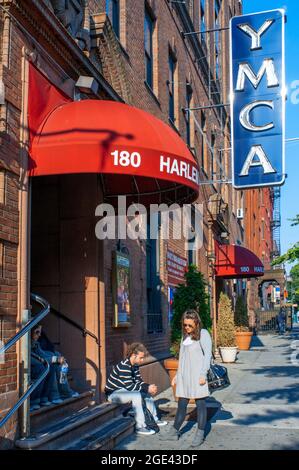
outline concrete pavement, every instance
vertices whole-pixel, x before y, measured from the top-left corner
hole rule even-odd
[[[291,332],[281,336],[271,334],[254,337],[250,351],[239,351],[237,363],[228,365],[231,386],[224,390],[215,393],[208,399],[209,421],[205,443],[199,448],[202,450],[223,449],[299,449],[299,325]],[[194,414],[191,413],[190,420],[185,423],[181,438],[174,442],[164,441],[159,440],[159,434],[147,437],[133,435],[124,440],[116,449],[122,449],[165,450],[188,449],[195,429]],[[173,422],[176,404],[173,400],[171,388],[156,397],[156,401],[163,414],[163,418]],[[161,433],[167,432],[168,426],[161,429]],[[294,354],[296,344],[298,355]]]

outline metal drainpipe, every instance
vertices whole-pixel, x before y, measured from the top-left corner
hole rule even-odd
[[[29,270],[30,224],[30,185],[27,173],[28,155],[28,126],[27,121],[28,99],[29,70],[28,57],[28,53],[25,46],[22,51],[22,110],[21,121],[20,144],[20,160],[21,164],[20,169],[20,189],[19,196],[20,218],[19,228],[20,232],[19,240],[18,265],[19,278],[18,287],[18,313],[21,325],[24,325],[30,318],[30,277]],[[19,352],[19,362],[22,366],[19,370],[20,389],[22,393],[27,389],[30,382],[30,334],[28,333],[21,341]],[[27,399],[20,411],[20,431],[21,437],[28,437],[30,434],[30,403]]]

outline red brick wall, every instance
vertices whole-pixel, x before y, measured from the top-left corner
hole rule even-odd
[[[121,24],[120,39],[126,53],[122,52],[126,67],[126,74],[132,94],[132,104],[146,110],[168,123],[168,90],[166,82],[168,78],[168,52],[170,48],[174,51],[177,59],[176,72],[177,87],[175,92],[177,100],[175,125],[182,138],[186,140],[186,127],[184,114],[181,109],[186,106],[186,80],[192,79],[193,95],[193,105],[208,104],[207,88],[203,84],[198,68],[194,65],[194,53],[188,40],[183,40],[180,33],[183,28],[181,21],[174,8],[167,1],[149,1],[148,3],[157,19],[153,42],[154,56],[153,91],[144,84],[145,76],[143,40],[144,2],[139,0],[128,0],[121,5],[126,4]],[[146,343],[152,355],[167,348],[169,344],[167,318],[167,307],[166,303],[163,310],[165,333],[152,336],[146,334],[146,270],[145,258],[141,248],[131,243],[127,243],[132,259],[132,272],[133,286],[138,285],[132,296],[132,310],[133,328],[127,331],[123,329],[116,330],[111,328],[113,317],[111,298],[111,249],[116,247],[113,243],[107,244],[105,264],[106,272],[106,308],[107,362],[108,366],[121,358],[126,343],[138,338]],[[206,215],[209,196],[217,189],[221,191],[228,203],[231,214],[230,229],[232,241],[242,238],[242,230],[236,220],[231,201],[234,193],[230,186],[225,190],[218,185],[213,189],[211,185],[205,185],[200,188],[199,202],[204,204],[204,214]],[[224,94],[223,101],[227,100],[228,74],[228,36],[225,32],[223,36],[223,88]],[[198,254],[199,268],[208,279],[207,251],[208,230],[205,224],[204,245]],[[166,255],[167,246],[181,256],[187,257],[184,242],[179,240],[172,240],[165,243],[164,251]],[[206,114],[207,122],[206,131],[209,142],[212,130],[220,127],[215,112],[211,111]],[[221,16],[222,25],[227,25],[229,20],[229,5],[234,3],[239,7],[239,2],[230,2],[224,1]],[[192,146],[196,148],[197,157],[201,155],[201,133],[197,130],[191,137]],[[206,28],[213,28],[213,2],[207,2]],[[167,296],[168,281],[166,272],[161,280],[164,284],[164,300]],[[223,164],[229,170],[231,157],[227,151]],[[204,180],[212,176],[206,167],[207,176],[202,172],[200,177]],[[194,18],[198,15],[198,2],[194,3]],[[206,158],[209,163],[209,151],[205,148]],[[200,112],[194,116],[200,123]],[[213,67],[213,57],[211,57],[211,67]]]
[[[264,264],[265,270],[270,269],[271,257],[271,252],[273,248],[273,243],[271,225],[273,210],[273,206],[270,195],[270,189],[267,188],[263,189],[245,190],[245,226],[246,246],[256,254],[261,259]],[[258,284],[254,279],[249,283],[248,300],[248,306],[252,324],[254,324],[254,312],[256,308],[259,308],[258,289]]]
[[[19,188],[20,143],[21,85],[21,40],[15,29],[7,19],[4,21],[3,15],[0,14],[2,26],[0,41],[1,45],[2,58],[0,68],[0,76],[5,86],[5,104],[1,105],[0,140],[0,169],[3,175],[0,202],[0,244],[2,248],[1,252],[0,287],[0,340],[5,343],[15,334],[17,317],[17,274],[19,230],[19,210],[18,206]],[[12,347],[5,355],[5,363],[0,365],[0,411],[8,410],[15,403],[17,395],[17,358],[16,347]],[[16,416],[0,431],[0,435],[5,438],[0,446],[9,447],[11,442],[8,438],[14,437]]]
[[[121,0],[122,14],[121,28],[122,56],[126,72],[126,78],[132,97],[131,104],[144,109],[168,123],[168,91],[166,83],[168,76],[168,55],[169,47],[175,52],[177,57],[176,88],[176,127],[182,138],[186,138],[185,118],[181,108],[186,105],[185,83],[192,78],[193,105],[208,104],[208,92],[202,81],[201,73],[194,63],[194,54],[189,41],[181,38],[182,23],[175,10],[167,0],[147,0],[157,18],[156,30],[154,40],[155,67],[153,93],[145,84],[143,38],[144,4],[142,0]],[[5,86],[5,105],[1,105],[0,138],[0,168],[5,169],[7,182],[4,203],[0,203],[0,241],[4,246],[4,260],[0,285],[0,320],[2,327],[1,334],[4,341],[14,334],[16,326],[18,293],[17,288],[17,254],[19,235],[19,214],[18,210],[20,159],[20,118],[22,109],[22,47],[26,46],[29,51],[35,50],[34,42],[25,36],[16,25],[1,15],[1,55],[0,76]],[[108,366],[123,356],[125,344],[137,339],[144,341],[153,355],[168,348],[169,342],[167,320],[167,276],[165,272],[165,260],[161,260],[162,270],[161,279],[164,285],[163,311],[165,332],[160,335],[151,336],[146,334],[146,271],[145,246],[132,242],[127,243],[132,258],[132,327],[128,330],[116,330],[112,328],[111,276],[111,251],[116,245],[108,241],[105,245],[105,257],[107,361]],[[37,65],[43,67],[56,83],[65,88],[81,75],[90,74],[78,59],[74,60],[71,67],[57,51],[57,38],[50,37],[46,40],[41,31],[47,24],[41,24],[37,13],[33,8],[25,14],[32,15],[32,23],[18,12],[18,18],[45,49],[48,54],[38,51]],[[0,397],[0,409],[6,406],[1,404],[5,398],[3,394],[15,390],[17,386],[17,363],[16,352],[10,352],[6,366],[1,366]],[[207,276],[207,228],[205,224],[205,243],[198,256],[200,270]],[[205,185],[200,188],[199,202],[203,203],[206,211],[209,196],[221,188]],[[214,111],[207,113],[206,133],[210,141],[212,129],[219,129],[219,122]],[[237,0],[223,0],[222,25],[228,25],[228,5],[240,6]],[[89,0],[91,13],[105,12],[104,1]],[[200,140],[200,133],[195,131],[191,135],[192,146],[196,148],[197,157],[201,155]],[[228,83],[227,56],[227,38],[224,49],[223,69],[225,77],[224,85]],[[213,27],[212,2],[207,2],[207,27]],[[231,209],[233,193],[229,187],[221,191]],[[184,254],[184,247],[181,241],[171,242],[171,247],[179,254]],[[231,231],[237,238],[239,230],[232,210]],[[230,157],[227,151],[224,164],[228,170],[230,164]],[[28,7],[28,1],[22,1],[18,4]],[[202,173],[200,178],[205,179],[212,176]],[[205,148],[207,162],[210,154]],[[40,24],[40,31],[35,30],[35,26]],[[194,15],[198,14],[196,1]],[[167,243],[162,249],[166,253]],[[47,54],[52,57],[52,61],[48,59]],[[210,61],[213,67],[213,56]],[[196,117],[200,121],[199,113]]]

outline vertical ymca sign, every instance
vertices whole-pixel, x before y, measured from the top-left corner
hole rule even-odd
[[[285,74],[284,51],[284,36],[285,14],[284,9],[265,12],[231,18],[231,84],[232,166],[233,184],[235,188],[243,189],[254,187],[281,185],[285,182]]]

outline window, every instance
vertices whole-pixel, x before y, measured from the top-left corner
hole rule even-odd
[[[169,82],[168,86],[169,94],[169,118],[172,123],[176,122],[175,121],[175,76],[176,62],[172,53],[169,50]]]
[[[224,175],[223,168],[223,151],[221,150],[220,149],[218,153],[219,163],[219,173],[220,181]]]
[[[194,233],[194,237],[189,240],[188,241],[188,264],[197,264],[197,256],[196,249],[194,249],[195,238],[195,234]],[[195,225],[195,209],[194,205],[192,205],[191,218],[191,225],[194,232],[195,233],[194,229]]]
[[[219,55],[221,47],[220,46],[221,37],[219,31],[215,31],[215,37],[214,35],[215,43],[215,76],[217,81],[220,77],[220,55]],[[220,29],[220,0],[214,0],[215,2],[215,29]]]
[[[106,12],[109,17],[113,27],[115,33],[118,38],[120,37],[120,9],[119,0],[106,0]]]
[[[1,169],[0,170],[0,202],[1,204],[5,204],[5,170]]]
[[[144,32],[144,38],[145,60],[145,69],[146,81],[149,86],[153,89],[153,38],[154,22],[147,9],[145,9]]]
[[[199,23],[200,31],[206,31],[205,16],[205,0],[200,0],[200,16]],[[201,40],[205,45],[205,34],[201,34]]]
[[[201,167],[205,170],[206,170],[205,165],[205,144],[204,137],[201,133]],[[205,115],[203,111],[201,111],[201,128],[203,132],[205,132],[206,122],[206,120]]]
[[[4,245],[0,240],[0,278],[3,278],[4,276]]]
[[[210,172],[211,180],[213,180],[214,176],[214,164],[215,148],[215,144],[216,138],[214,133],[212,133],[211,136],[211,157],[210,168]]]
[[[189,83],[190,82],[186,82],[186,108],[189,109],[185,112],[186,126],[186,141],[188,146],[190,147],[191,145],[191,120],[190,111],[188,111],[191,106],[192,98],[192,88]]]
[[[159,266],[160,262],[159,255],[159,239],[150,239],[150,224],[148,224],[147,231],[148,235],[146,247],[147,284],[147,329],[148,333],[152,333],[161,332],[163,328],[162,321],[160,287]]]
[[[261,237],[263,241],[265,238],[265,223],[264,219],[262,219],[261,230]]]

